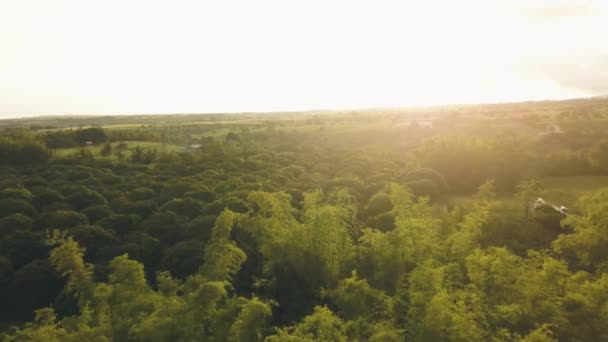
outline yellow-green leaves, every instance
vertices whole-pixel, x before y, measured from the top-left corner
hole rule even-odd
[[[245,304],[239,313],[236,320],[230,329],[228,341],[235,342],[253,342],[262,341],[263,337],[263,331],[271,314],[271,309],[269,304],[263,302],[256,298],[253,298]]]
[[[246,259],[246,255],[241,249],[237,247],[233,241],[229,240],[231,230],[235,222],[237,215],[229,210],[225,209],[217,219],[212,231],[211,239],[205,248],[204,263],[200,270],[201,274],[211,281],[224,281],[228,280],[238,272],[242,264]]]
[[[343,342],[347,341],[346,337],[346,333],[343,321],[339,318],[330,310],[326,307],[318,306],[314,308],[314,313],[304,318],[301,323],[287,328],[279,329],[277,334],[266,338],[265,342],[311,342],[315,341],[334,342]]]
[[[51,261],[58,272],[67,278],[67,289],[76,292],[81,305],[85,305],[91,299],[94,289],[94,285],[92,281],[92,265],[84,263],[84,251],[71,237],[65,238],[55,231],[50,240],[60,244],[50,252],[50,257]]]

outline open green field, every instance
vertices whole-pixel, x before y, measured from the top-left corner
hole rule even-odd
[[[563,205],[572,210],[577,210],[577,200],[582,196],[608,187],[608,176],[569,176],[567,177],[547,177],[539,179],[544,188],[543,195],[543,199],[550,203],[558,206]],[[496,199],[501,207],[506,207],[513,208],[521,206],[521,204],[515,193],[503,194],[496,195]],[[447,203],[452,206],[472,201],[470,196],[462,195],[449,196]]]
[[[608,176],[571,176],[567,177],[552,177],[539,179],[545,188],[544,192],[545,200],[558,205],[563,205],[569,208],[576,208],[576,202],[580,196],[597,191],[604,188],[608,188]]]
[[[540,180],[548,191],[559,191],[570,192],[580,194],[608,187],[608,176],[571,176],[567,177],[549,177],[540,179]]]

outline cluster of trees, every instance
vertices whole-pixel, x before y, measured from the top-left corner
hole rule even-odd
[[[15,164],[45,163],[50,157],[50,152],[45,146],[38,141],[29,137],[23,137],[17,138],[0,136],[0,160],[2,163]]]
[[[96,144],[105,142],[108,138],[104,130],[100,127],[91,127],[87,128],[74,130],[59,130],[46,132],[42,136],[44,143],[50,148],[65,148],[81,146],[88,142]]]
[[[191,151],[172,152],[122,145],[105,144],[98,152],[87,151],[63,158],[50,156],[45,146],[30,137],[4,137],[3,145],[36,144],[47,156],[24,163],[8,158],[0,168],[0,303],[0,328],[6,341],[136,340],[287,341],[572,341],[608,339],[604,328],[608,325],[608,190],[582,197],[575,213],[560,223],[561,217],[529,218],[528,203],[544,191],[538,182],[524,180],[538,173],[533,151],[525,154],[522,140],[510,145],[488,137],[466,138],[452,135],[404,137],[401,130],[387,132],[373,127],[336,130],[293,130],[268,126],[196,138],[201,147]],[[495,199],[497,192],[517,194],[521,205],[514,209]],[[447,206],[449,194],[466,195],[467,199]],[[191,139],[166,135],[165,140]]]
[[[582,199],[582,214],[568,218],[575,231],[556,238],[548,249],[527,251],[526,255],[518,255],[504,247],[484,246],[482,238],[495,203],[491,182],[483,185],[469,205],[443,219],[435,217],[426,198],[415,199],[404,187],[392,183],[387,190],[396,220],[394,229],[385,232],[372,228],[356,229],[357,209],[347,191],[340,190],[330,195],[314,192],[304,194],[300,211],[291,206],[291,197],[285,193],[251,192],[247,197],[248,211],[240,213],[225,209],[215,218],[204,241],[195,239],[173,245],[165,269],[150,276],[136,254],[122,254],[106,259],[101,230],[95,237],[90,228],[56,231],[45,239],[51,249],[45,269],[63,286],[55,306],[37,310],[33,321],[7,334],[6,340],[93,340],[105,337],[112,340],[313,341],[400,341],[404,340],[509,341],[603,340],[608,319],[604,310],[608,302],[608,274],[604,272],[608,259],[604,208],[608,200],[608,192],[604,191]],[[45,268],[39,265],[36,273],[39,281]],[[106,248],[118,238],[107,236]],[[103,276],[99,275],[97,267],[104,267]]]

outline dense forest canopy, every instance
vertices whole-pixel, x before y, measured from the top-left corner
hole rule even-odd
[[[1,121],[0,150],[0,303],[0,336],[7,341],[576,341],[608,341],[608,188],[608,113],[608,100],[570,101],[477,106],[440,107],[435,109],[270,114],[47,118]]]

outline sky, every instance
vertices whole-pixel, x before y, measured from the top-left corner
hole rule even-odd
[[[0,117],[57,114],[192,113],[288,111],[313,109],[376,108],[467,103],[482,103],[556,99],[608,94],[608,1],[604,0],[314,0],[234,0],[200,1],[108,0],[0,0]]]

